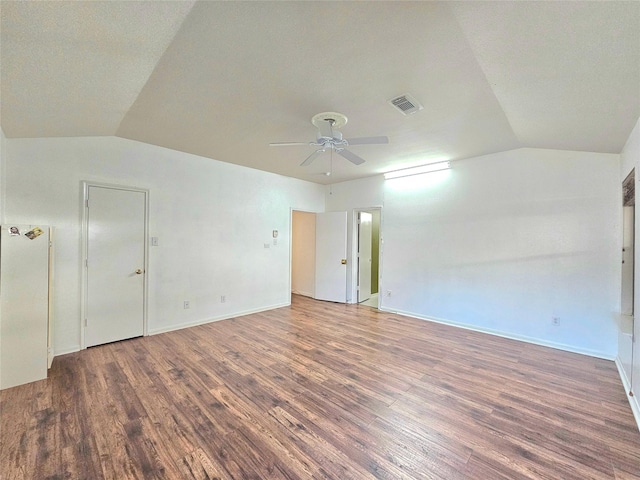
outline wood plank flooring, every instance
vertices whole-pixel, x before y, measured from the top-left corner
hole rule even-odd
[[[160,335],[111,344],[55,358],[49,379],[0,392],[0,478],[4,479],[340,479],[598,479],[640,479],[640,436],[614,363],[382,312],[368,307],[325,303],[294,296],[292,306]]]

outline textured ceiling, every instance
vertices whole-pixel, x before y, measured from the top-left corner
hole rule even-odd
[[[1,124],[6,137],[29,137],[113,135],[143,87],[192,6],[194,2],[14,2],[1,0],[0,5],[1,22],[0,37],[0,62]]]
[[[114,135],[321,183],[370,176],[390,169],[443,159],[453,160],[521,147],[534,147],[619,153],[640,114],[640,2],[127,2],[13,2],[1,1],[0,61],[1,124],[6,137]],[[359,167],[326,152],[309,167],[298,166],[313,150],[310,146],[268,147],[269,142],[312,141],[316,134],[310,117],[324,111],[342,112],[350,121],[341,129],[345,137],[388,135],[391,144],[351,146],[351,150],[368,161]],[[426,108],[412,116],[404,116],[387,103],[390,98],[411,92]],[[332,169],[333,176],[318,175]]]

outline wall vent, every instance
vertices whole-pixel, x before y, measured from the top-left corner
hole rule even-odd
[[[409,94],[406,94],[389,100],[389,103],[399,110],[404,116],[409,115],[417,112],[423,109],[423,106],[413,97]]]

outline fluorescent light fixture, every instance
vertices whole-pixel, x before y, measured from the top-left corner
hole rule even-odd
[[[415,167],[409,168],[388,172],[384,174],[385,179],[390,179],[433,172],[450,169],[450,161],[446,161],[442,162],[428,164]]]

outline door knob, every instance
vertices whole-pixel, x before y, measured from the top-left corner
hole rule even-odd
[[[139,269],[138,269],[134,272],[137,274],[142,274],[143,272],[143,270]]]
[[[341,262],[341,264],[345,265],[346,263],[347,265],[347,259],[342,259]]]

